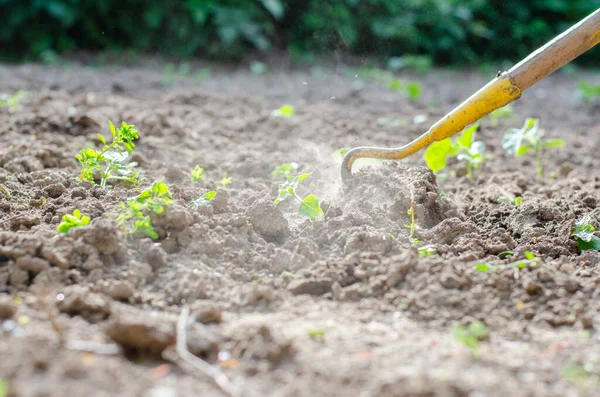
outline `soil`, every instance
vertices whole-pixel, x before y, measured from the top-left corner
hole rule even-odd
[[[493,76],[475,71],[432,70],[424,74],[404,73],[399,76],[423,84],[423,97],[414,103],[376,83],[359,81],[351,69],[336,65],[310,69],[279,67],[263,76],[221,65],[210,65],[213,74],[205,78],[165,75],[160,66],[91,66],[76,62],[66,65],[0,65],[0,92],[29,91],[17,109],[0,108],[0,378],[9,386],[8,396],[158,396],[226,395],[212,380],[176,356],[176,323],[183,306],[191,308],[186,348],[224,373],[242,396],[594,396],[600,386],[600,252],[579,252],[570,234],[576,220],[589,212],[597,226],[600,179],[600,116],[596,107],[582,103],[574,94],[579,80],[600,83],[600,76],[591,72],[556,73],[527,92],[515,105],[515,114],[494,124],[484,119],[477,136],[493,157],[471,181],[460,164],[449,164],[447,175],[432,175],[419,154],[397,163],[364,162],[349,188],[342,185],[336,149],[369,144],[398,146],[411,140]],[[169,185],[175,201],[155,222],[159,240],[127,238],[112,220],[121,202],[136,195],[136,189],[116,184],[102,188],[80,180],[76,154],[87,145],[99,145],[97,133],[108,134],[108,121],[133,123],[141,132],[133,153],[147,186],[160,179]],[[506,129],[521,126],[526,116],[539,117],[547,136],[566,139],[566,147],[550,150],[542,157],[546,176],[538,181],[532,157],[511,158],[502,150],[501,139]],[[275,166],[292,161],[300,164],[299,172],[313,172],[297,189],[300,195],[314,194],[321,199],[325,215],[312,222],[298,215],[296,202],[273,203],[281,180],[270,175]],[[490,331],[475,353],[453,336],[453,329],[482,321]],[[90,225],[59,234],[55,229],[62,216],[76,208],[93,219]],[[541,259],[540,266],[480,272],[476,264],[502,265],[523,258],[528,250]],[[415,204],[418,245],[409,242],[411,196]],[[271,112],[286,102],[295,105],[295,117],[273,118]],[[216,188],[216,198],[195,209],[189,202]],[[188,172],[198,163],[207,175],[201,183],[191,183]],[[434,246],[438,253],[420,258],[417,246]],[[501,196],[524,198],[521,205],[497,202]],[[219,182],[227,174],[233,183],[223,188]],[[503,251],[514,251],[514,257],[498,258]]]

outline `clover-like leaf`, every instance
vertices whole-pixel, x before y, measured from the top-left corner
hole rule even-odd
[[[323,212],[319,204],[318,198],[313,195],[308,195],[301,203],[299,210],[299,213],[307,217],[311,220],[313,220],[319,216],[323,215]]]

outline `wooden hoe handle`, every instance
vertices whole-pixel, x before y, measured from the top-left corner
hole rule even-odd
[[[521,93],[536,83],[596,45],[600,42],[600,8],[587,17],[531,54],[516,65],[507,72],[503,72],[437,122],[425,133],[406,145],[398,148],[358,147],[351,150],[344,157],[341,170],[343,182],[348,182],[352,175],[351,171],[352,165],[358,158],[371,158],[395,160],[410,156],[434,142],[445,139],[461,131],[470,124],[480,119],[493,111],[504,106],[520,97]]]

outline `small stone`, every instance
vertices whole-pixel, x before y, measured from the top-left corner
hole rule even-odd
[[[460,278],[454,274],[449,272],[443,272],[440,277],[440,281],[439,281],[442,286],[447,289],[458,289],[460,288],[462,283],[461,282]]]
[[[569,277],[563,281],[562,285],[565,290],[570,293],[574,293],[578,291],[580,289],[580,285],[578,281],[573,278]]]
[[[287,289],[294,295],[298,295],[305,294],[317,296],[323,295],[331,291],[331,289],[333,282],[330,278],[322,278],[320,279],[299,279],[293,280],[288,284]]]
[[[213,208],[215,214],[216,213],[221,213],[225,211],[227,207],[228,203],[228,194],[226,190],[222,189],[218,189],[216,194],[214,198],[210,202]]]
[[[274,203],[269,200],[264,200],[257,200],[246,212],[246,215],[256,231],[266,240],[270,242],[280,240],[289,235],[288,221],[287,221],[278,207]]]
[[[213,304],[208,303],[200,301],[192,305],[191,312],[193,317],[199,322],[205,324],[215,323],[218,324],[222,322],[222,312],[218,307]]]
[[[533,281],[529,280],[530,281],[525,282],[524,287],[525,291],[530,295],[535,295],[541,292],[543,287],[539,284]]]
[[[167,254],[164,249],[160,246],[153,244],[150,248],[147,253],[146,260],[152,267],[155,270],[164,266],[167,264]]]
[[[44,188],[44,192],[50,197],[53,198],[57,198],[61,196],[65,191],[66,189],[64,185],[56,183],[58,184],[54,184],[47,186],[48,187]]]
[[[8,297],[3,297],[5,298],[0,299],[0,319],[3,320],[9,319],[13,317],[16,313],[18,308],[16,304],[11,301]]]
[[[47,260],[41,258],[35,257],[28,255],[17,258],[16,263],[17,268],[37,274],[49,268],[51,266]]]
[[[132,297],[135,291],[133,285],[128,281],[114,280],[110,280],[104,282],[99,285],[98,290],[116,300],[125,301]]]

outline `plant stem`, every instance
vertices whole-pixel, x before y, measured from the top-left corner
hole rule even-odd
[[[543,177],[543,168],[542,166],[540,152],[542,151],[537,147],[536,146],[535,155],[537,169],[538,179],[540,179],[540,181]]]

